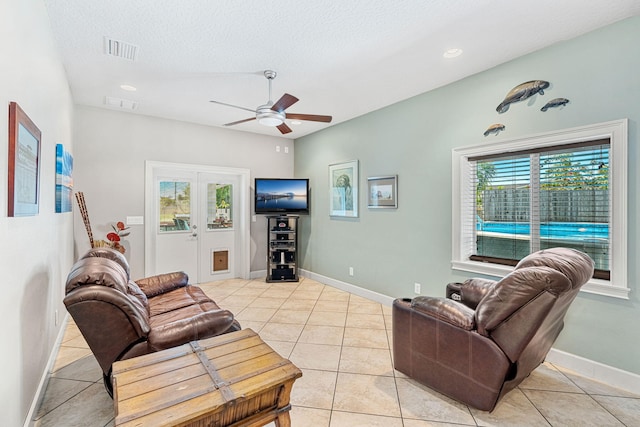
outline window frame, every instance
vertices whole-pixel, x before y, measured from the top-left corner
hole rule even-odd
[[[610,255],[610,280],[591,279],[582,287],[581,291],[629,300],[629,291],[627,277],[627,200],[628,164],[627,157],[628,135],[628,118],[613,121],[527,136],[520,138],[452,149],[452,269],[471,273],[502,277],[512,271],[513,267],[502,265],[469,260],[470,251],[473,240],[465,231],[464,222],[467,215],[473,214],[465,210],[464,195],[475,194],[472,185],[472,167],[467,159],[483,155],[494,155],[537,148],[551,148],[555,146],[607,138],[610,140],[609,168],[610,210],[610,234],[611,238]]]

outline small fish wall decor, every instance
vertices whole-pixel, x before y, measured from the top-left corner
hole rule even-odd
[[[548,102],[542,107],[540,111],[545,112],[550,108],[552,108],[564,106],[570,102],[568,99],[564,98],[554,98]]]
[[[492,133],[497,135],[499,133],[505,129],[505,125],[504,124],[496,123],[498,124],[493,124],[487,128],[487,129],[484,133],[485,137]]]
[[[544,89],[548,88],[550,84],[548,81],[540,80],[533,80],[520,84],[509,91],[502,102],[498,106],[496,110],[499,114],[508,111],[510,104],[528,99],[528,98],[539,93],[542,95],[544,94]]]

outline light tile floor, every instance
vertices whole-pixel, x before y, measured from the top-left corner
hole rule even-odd
[[[296,427],[345,427],[508,426],[640,426],[640,397],[579,376],[546,362],[500,402],[492,413],[479,411],[457,402],[419,384],[393,369],[391,346],[391,308],[309,279],[303,279],[298,283],[267,283],[263,280],[243,280],[235,279],[201,285],[205,292],[221,306],[234,312],[244,328],[251,328],[279,353],[288,358],[303,371],[303,377],[295,382],[291,398],[293,408],[291,412],[292,425]],[[113,402],[103,388],[101,370],[74,324],[70,321],[46,390],[32,426],[114,426]]]

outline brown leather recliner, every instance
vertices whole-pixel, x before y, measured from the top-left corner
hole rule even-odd
[[[592,277],[594,264],[589,256],[577,250],[565,248],[554,248],[533,253],[522,259],[511,273],[498,281],[483,279],[470,279],[462,283],[448,284],[447,294],[455,299],[420,296],[412,299],[396,299],[392,305],[394,369],[441,393],[478,409],[492,411],[500,398],[515,387],[543,362],[552,345],[564,326],[563,318],[582,285]]]
[[[198,287],[188,284],[188,276],[182,272],[163,274],[134,281],[130,280],[128,263],[120,252],[107,248],[92,248],[73,265],[67,279],[65,305],[89,346],[103,371],[104,382],[108,393],[112,395],[111,368],[114,362],[158,351],[190,342],[242,329],[231,312],[222,309]]]

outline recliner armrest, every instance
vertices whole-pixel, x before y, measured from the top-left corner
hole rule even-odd
[[[460,302],[470,308],[474,310],[482,299],[493,287],[497,282],[494,280],[478,278],[467,279],[464,283],[451,283],[447,284],[446,293],[447,298]]]
[[[475,330],[475,320],[474,311],[468,307],[458,302],[449,299],[434,297],[418,296],[412,300],[411,307],[415,310],[426,315],[453,325],[465,330]]]
[[[463,284],[463,283],[456,282],[452,282],[447,284],[446,289],[446,298],[449,299],[456,301],[461,301],[461,288]]]
[[[188,285],[188,275],[183,272],[172,272],[135,280],[135,282],[144,293],[149,298],[168,292],[175,289],[183,287]]]

